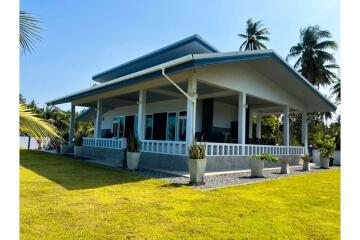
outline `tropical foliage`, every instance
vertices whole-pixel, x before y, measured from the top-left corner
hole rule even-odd
[[[136,134],[131,133],[128,139],[128,151],[131,152],[139,152],[140,150],[140,142],[136,136],[134,135]]]
[[[189,144],[189,158],[192,159],[204,159],[206,155],[206,145],[207,144],[203,143],[196,142],[195,138],[190,146]]]
[[[254,156],[253,155],[251,159],[254,160],[264,160],[272,162],[276,162],[279,161],[279,157],[271,155],[267,153],[263,153],[259,154]]]
[[[315,86],[326,86],[331,84],[339,78],[333,71],[338,69],[339,67],[336,63],[334,55],[328,51],[337,49],[337,43],[331,39],[331,35],[330,31],[322,30],[319,26],[310,26],[300,30],[300,38],[298,43],[290,48],[290,52],[286,58],[288,60],[296,57],[296,60],[294,66],[305,78]]]
[[[329,135],[325,135],[320,139],[319,144],[319,149],[321,156],[325,157],[329,157],[332,155],[336,148],[335,141],[335,137],[333,137]]]
[[[245,40],[241,45],[239,51],[246,50],[257,50],[266,49],[264,42],[268,42],[270,39],[268,35],[270,34],[268,28],[264,27],[264,26],[261,21],[253,22],[252,19],[248,19],[247,22],[246,28],[246,32],[243,34],[238,34],[239,37],[245,39]]]
[[[31,136],[40,140],[43,140],[49,138],[52,142],[55,145],[59,145],[63,140],[62,138],[55,127],[50,124],[43,119],[38,117],[31,109],[24,104],[20,104],[20,134],[25,134]]]
[[[19,40],[21,48],[24,54],[25,53],[30,53],[33,51],[34,47],[36,41],[40,41],[41,39],[40,32],[41,28],[39,26],[39,20],[28,13],[24,11],[20,11],[19,20]]]

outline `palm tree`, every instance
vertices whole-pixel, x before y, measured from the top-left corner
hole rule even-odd
[[[332,89],[332,95],[335,95],[336,102],[337,101],[339,102],[341,99],[341,82],[339,77],[333,86]]]
[[[336,62],[333,54],[328,52],[329,49],[335,50],[337,49],[337,45],[335,41],[331,40],[331,35],[329,31],[323,30],[318,26],[310,26],[300,30],[300,40],[298,44],[290,48],[290,52],[286,58],[287,61],[292,58],[297,58],[293,68],[297,69],[309,82],[318,87],[321,85],[324,86],[331,84],[337,77],[337,76],[332,70],[338,69],[340,67],[334,62]]]
[[[29,109],[24,102],[19,104],[20,128],[20,133],[28,135],[37,138],[38,140],[42,140],[48,138],[55,144],[57,145],[63,141],[63,140],[58,133],[55,127],[34,113],[34,105],[36,106],[35,101]],[[38,25],[38,20],[27,13],[23,11],[20,11],[20,25],[19,40],[21,48],[24,53],[28,52],[30,53],[33,48],[35,40],[36,41],[41,39],[39,34],[40,28]],[[20,94],[20,101],[25,101],[25,100]]]
[[[252,19],[248,19],[247,22],[246,33],[244,34],[238,34],[239,38],[244,38],[245,40],[241,45],[239,49],[241,52],[243,49],[248,50],[257,50],[266,49],[266,46],[261,42],[265,41],[269,41],[271,39],[266,35],[270,34],[268,29],[262,24],[262,21],[253,22]]]
[[[34,47],[35,42],[41,40],[40,33],[41,28],[38,25],[39,22],[38,19],[30,15],[26,12],[24,11],[20,11],[19,22],[19,40],[21,48],[24,53],[29,52],[30,54]]]
[[[43,119],[39,118],[35,113],[24,104],[20,104],[20,133],[28,135],[38,139],[41,140],[48,138],[55,144],[58,144],[62,142],[62,139],[57,132],[56,128],[52,125],[47,122]]]

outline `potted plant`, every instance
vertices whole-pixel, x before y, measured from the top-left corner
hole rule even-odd
[[[323,168],[328,169],[329,167],[330,161],[330,157],[334,152],[336,147],[335,142],[335,138],[330,136],[331,135],[325,135],[320,139],[319,143],[320,159],[320,167]]]
[[[140,142],[137,137],[133,134],[132,133],[128,139],[127,148],[127,168],[130,170],[134,170],[138,168],[139,161],[140,157]]]
[[[81,158],[82,153],[82,149],[83,137],[81,136],[77,136],[76,138],[75,136],[74,147],[74,157],[77,158]]]
[[[279,161],[279,157],[273,156],[267,153],[263,153],[255,156],[253,156],[252,155],[250,164],[251,166],[251,176],[254,177],[264,177],[264,171],[263,173],[265,159],[267,161],[275,162]]]
[[[189,147],[189,152],[188,165],[190,176],[190,184],[195,185],[199,185],[204,184],[204,178],[206,167],[206,144],[204,143],[198,143],[194,140],[192,144]]]
[[[310,158],[309,154],[306,154],[301,157],[301,158],[303,161],[303,171],[308,171],[312,170],[310,168],[311,156]]]
[[[72,153],[74,144],[72,143],[62,143],[60,146],[60,153],[63,155],[67,154]]]

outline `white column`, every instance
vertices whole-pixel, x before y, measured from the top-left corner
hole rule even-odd
[[[145,138],[145,131],[146,113],[146,100],[147,92],[145,89],[141,89],[139,92],[138,111],[138,136],[139,140],[144,140]]]
[[[248,127],[249,131],[248,132],[248,136],[251,140],[253,136],[253,125],[252,121],[253,117],[253,112],[250,108],[249,112]]]
[[[190,99],[187,99],[187,106],[186,135],[186,142],[190,144],[193,140],[193,138],[195,134],[195,126],[196,108],[197,88],[197,80],[193,77],[189,79],[188,80],[188,95],[194,100],[194,104]]]
[[[246,93],[241,92],[239,93],[238,104],[238,143],[241,144],[245,144],[246,120]]]
[[[307,116],[307,112],[302,112],[302,142],[305,148],[305,154],[309,153],[308,152],[308,127]]]
[[[101,99],[98,99],[97,104],[96,113],[97,111],[96,118],[94,134],[94,138],[101,138],[101,129],[102,117],[102,113],[103,103]]]
[[[71,102],[70,122],[69,125],[69,134],[68,143],[74,142],[73,141],[74,136],[75,122],[75,104],[74,106]]]
[[[289,146],[289,139],[290,141],[289,134],[289,107],[287,104],[285,107],[284,105],[284,109],[283,124],[283,131],[284,129],[283,138],[283,142],[285,146]]]
[[[256,117],[256,138],[261,139],[261,115],[258,113]]]

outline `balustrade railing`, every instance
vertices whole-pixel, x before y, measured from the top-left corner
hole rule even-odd
[[[108,148],[117,149],[125,149],[126,147],[126,138],[83,138],[83,146],[94,147]]]
[[[145,140],[141,141],[141,152],[147,152],[163,154],[180,155],[187,155],[188,150],[186,142],[182,141],[168,141],[148,140]]]

